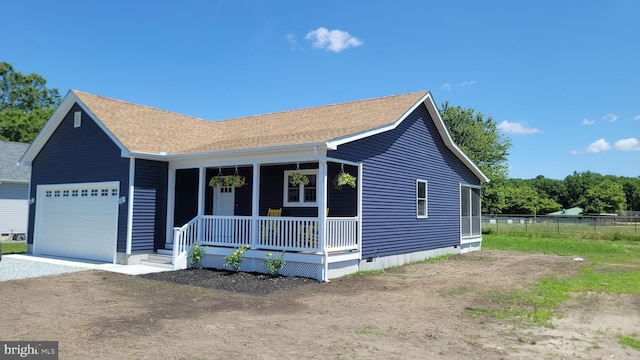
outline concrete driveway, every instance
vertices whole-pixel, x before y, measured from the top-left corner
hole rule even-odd
[[[3,255],[0,264],[0,282],[4,281],[37,277],[48,276],[53,276],[66,273],[90,270],[94,269],[120,273],[130,275],[137,275],[156,272],[167,271],[167,269],[144,265],[123,265],[108,263],[88,262],[77,260],[64,259],[26,254],[13,254],[9,255]]]

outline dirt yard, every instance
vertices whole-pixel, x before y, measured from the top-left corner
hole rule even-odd
[[[496,306],[488,295],[511,289],[528,289],[533,282],[547,274],[569,275],[585,264],[566,257],[494,251],[481,251],[434,262],[418,264],[390,270],[383,274],[350,276],[325,283],[302,279],[272,279],[246,274],[230,275],[208,270],[188,271],[143,277],[136,277],[93,270],[53,277],[0,282],[2,310],[0,317],[0,339],[5,340],[58,340],[61,359],[344,359],[638,359],[640,351],[617,344],[618,334],[637,334],[640,329],[640,296],[634,295],[580,294],[561,310],[565,317],[554,320],[555,329],[530,327],[488,317],[470,315],[467,310]]]

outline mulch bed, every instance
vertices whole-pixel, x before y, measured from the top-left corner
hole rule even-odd
[[[280,290],[292,289],[302,286],[313,284],[318,284],[317,280],[300,277],[271,277],[267,275],[259,273],[237,272],[207,268],[196,269],[191,267],[190,269],[163,272],[140,275],[138,276],[146,279],[213,289],[255,295],[265,295]]]

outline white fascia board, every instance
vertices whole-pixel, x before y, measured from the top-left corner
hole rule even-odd
[[[392,124],[352,135],[332,140],[326,143],[328,149],[336,150],[338,146],[347,143],[392,130],[396,128],[421,104],[425,105],[438,131],[446,146],[484,183],[489,182],[489,178],[471,161],[453,141],[435,104],[430,92],[428,92],[396,121]]]
[[[7,183],[16,184],[28,184],[31,183],[27,180],[23,180],[7,179],[0,179],[0,184],[9,184]]]
[[[391,124],[369,130],[359,133],[335,139],[331,140],[326,143],[328,149],[335,150],[340,145],[358,140],[378,134],[394,129],[401,124],[403,120],[415,110],[421,103],[425,102],[426,98],[430,97],[430,93],[428,92],[408,110],[397,120]]]
[[[36,138],[20,159],[19,164],[23,166],[31,166],[32,162],[55,131],[64,118],[76,102],[101,129],[121,150],[122,157],[127,157],[131,154],[128,150],[104,125],[80,100],[70,89],[67,93],[58,107],[47,122]]]
[[[65,96],[60,104],[46,123],[37,136],[25,152],[19,161],[19,164],[23,166],[31,166],[32,162],[50,137],[54,132],[72,107],[75,102],[79,100],[77,98],[70,90]]]
[[[302,144],[244,149],[226,150],[201,153],[168,155],[166,159],[170,161],[170,166],[175,169],[197,166],[213,167],[222,166],[238,166],[251,165],[257,163],[264,164],[290,162],[312,162],[318,160],[313,154],[313,148],[319,144]],[[319,150],[325,149],[325,144],[321,142]]]
[[[439,112],[435,103],[428,92],[428,96],[424,99],[424,103],[434,122],[445,144],[476,176],[480,179],[481,183],[488,183],[490,180],[477,166],[455,143],[451,137]]]

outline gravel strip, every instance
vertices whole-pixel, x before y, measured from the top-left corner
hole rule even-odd
[[[4,255],[0,263],[0,282],[5,281],[37,277],[58,275],[65,273],[89,270],[86,268],[49,263],[38,261],[34,261],[12,258],[8,256]]]

